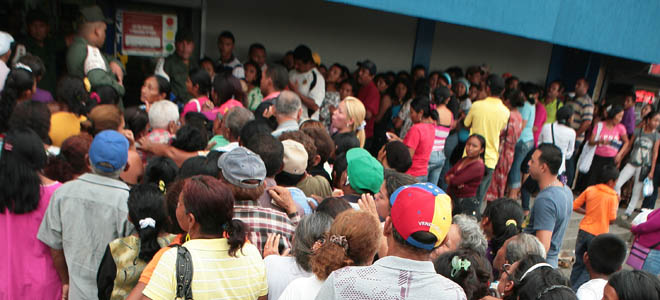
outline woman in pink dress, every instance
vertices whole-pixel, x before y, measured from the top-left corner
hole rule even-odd
[[[486,200],[489,202],[504,196],[507,184],[507,180],[510,169],[514,159],[515,150],[515,146],[522,132],[523,126],[523,120],[518,108],[523,106],[525,99],[523,94],[518,90],[512,90],[505,93],[504,98],[504,103],[510,110],[510,117],[507,126],[500,136],[499,157],[498,161],[492,176],[492,181],[486,193]]]
[[[547,114],[545,106],[543,102],[539,101],[540,89],[535,85],[531,84],[527,84],[524,89],[526,97],[533,98],[535,99],[535,115],[533,127],[534,147],[538,146],[539,137],[541,130],[547,119]]]
[[[61,299],[62,289],[69,286],[63,286],[54,267],[49,247],[37,239],[37,233],[52,193],[62,184],[51,180],[41,175],[41,169],[45,166],[47,158],[41,139],[29,128],[16,128],[9,131],[4,141],[0,155],[0,185],[2,189],[0,193],[0,240],[4,241],[0,246],[0,255],[3,259],[0,270],[0,299]]]

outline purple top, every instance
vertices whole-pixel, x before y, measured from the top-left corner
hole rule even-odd
[[[650,247],[660,242],[660,209],[656,209],[650,213],[647,217],[647,221],[631,228],[631,232],[636,236],[637,240],[641,245],[646,247]]]
[[[632,135],[635,128],[635,113],[634,106],[631,106],[630,108],[624,111],[624,115],[622,120],[621,123],[625,126],[627,135],[630,136]]]
[[[32,95],[32,100],[44,103],[46,103],[54,101],[54,99],[51,94],[51,93],[45,90],[38,88],[36,88],[36,92]]]

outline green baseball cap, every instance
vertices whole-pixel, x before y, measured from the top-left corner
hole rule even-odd
[[[347,165],[347,180],[352,188],[359,193],[366,193],[368,192],[374,194],[378,193],[384,180],[383,167],[369,152],[361,148],[353,148],[346,153]]]
[[[98,5],[93,5],[89,6],[85,6],[80,8],[81,17],[83,22],[104,22],[110,24],[114,23],[111,18],[107,18],[103,13],[101,9]]]

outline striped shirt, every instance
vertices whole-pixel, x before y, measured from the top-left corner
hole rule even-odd
[[[577,131],[581,125],[585,121],[592,121],[593,117],[594,105],[592,99],[587,95],[575,98],[567,103],[573,110],[573,119],[570,124],[573,129]],[[584,132],[577,136],[575,141],[580,142],[584,141],[585,137],[585,133]]]
[[[193,276],[191,286],[194,299],[248,299],[253,300],[268,293],[268,288],[264,263],[258,251],[254,245],[245,243],[241,250],[236,252],[236,257],[228,256],[229,245],[226,238],[219,239],[197,239],[189,241],[183,244],[190,252],[193,265]],[[164,253],[155,269],[150,281],[142,293],[151,299],[163,299],[170,300],[175,298],[177,285],[175,267],[177,255],[177,248],[171,248]]]
[[[300,220],[300,216],[296,213],[290,217],[285,213],[275,209],[263,207],[256,201],[248,200],[236,201],[234,207],[234,218],[241,220],[250,227],[248,238],[258,249],[261,253],[269,233],[281,234],[280,244],[280,248],[284,247],[284,249],[291,247],[291,239],[293,236],[295,228]]]
[[[435,136],[433,145],[432,150],[432,152],[441,151],[444,149],[446,140],[450,132],[450,128],[445,126],[439,125],[435,125]]]

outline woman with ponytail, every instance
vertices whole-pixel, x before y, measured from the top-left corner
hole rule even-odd
[[[429,162],[428,173],[428,180],[429,182],[437,185],[439,181],[442,169],[443,169],[446,159],[444,154],[445,142],[450,132],[455,126],[455,122],[453,114],[447,106],[451,98],[451,92],[446,86],[440,86],[433,91],[433,98],[431,108],[435,107],[435,109],[438,115],[438,119],[435,125],[435,133],[432,150]]]
[[[481,221],[481,225],[488,242],[488,247],[486,255],[491,264],[497,252],[507,239],[521,232],[522,228],[523,214],[522,207],[514,200],[506,198],[500,198],[488,204],[485,210]]]
[[[281,300],[314,299],[324,282],[332,272],[347,266],[366,266],[371,265],[382,235],[379,221],[370,212],[354,210],[348,210],[338,215],[334,221],[329,231],[313,245],[310,263],[314,276],[299,278],[290,283],[279,298]]]
[[[36,90],[36,84],[30,68],[21,64],[21,66],[14,68],[7,76],[4,88],[0,95],[0,134],[2,134],[9,130],[9,120],[15,106],[19,103],[30,99]]]
[[[106,250],[97,274],[97,282],[99,299],[108,299],[125,298],[137,283],[140,275],[147,264],[152,258],[156,252],[170,243],[174,236],[167,233],[167,218],[164,206],[164,188],[160,188],[154,184],[135,185],[131,190],[128,201],[129,219],[136,229],[137,233],[110,242]]]
[[[366,125],[365,120],[366,114],[366,110],[361,101],[356,98],[349,96],[339,103],[337,110],[332,115],[331,130],[337,130],[334,134],[349,133],[354,133],[360,143],[360,147],[364,147],[365,141],[366,140],[364,128]]]
[[[210,176],[195,176],[184,180],[176,211],[177,220],[181,228],[188,233],[188,241],[183,244],[190,254],[192,267],[192,280],[190,285],[193,299],[229,298],[256,299],[268,293],[264,263],[258,250],[252,243],[246,243],[248,228],[242,221],[234,219],[234,197],[230,188],[219,180]],[[149,299],[175,299],[177,290],[176,265],[178,248],[170,248],[162,256],[142,294]]]
[[[432,104],[428,97],[424,96],[416,96],[410,104],[410,111],[409,116],[413,124],[408,131],[403,142],[409,149],[412,159],[412,164],[406,173],[417,178],[418,182],[427,182],[429,161],[434,144],[435,130],[435,125],[439,119],[435,104]],[[390,140],[401,140],[394,133],[388,133]]]

